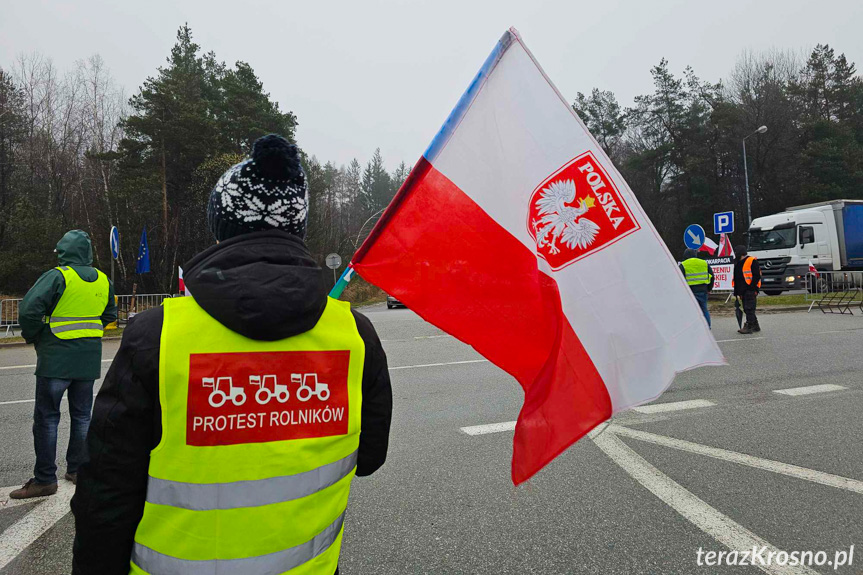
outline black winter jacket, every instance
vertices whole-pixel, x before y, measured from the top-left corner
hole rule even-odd
[[[76,525],[73,565],[73,575],[126,575],[129,571],[134,534],[142,515],[146,493],[150,452],[161,439],[161,413],[159,401],[159,354],[163,312],[161,308],[140,313],[129,323],[117,354],[96,397],[88,439],[89,460],[79,471],[76,492],[71,503]],[[326,304],[325,278],[300,239],[278,230],[236,236],[199,254],[184,266],[186,285],[204,310],[229,329],[256,340],[278,340],[305,332],[316,324]],[[370,321],[354,311],[357,327],[366,347],[362,386],[361,428],[357,476],[370,475],[385,462],[392,411],[392,394],[385,353]]]

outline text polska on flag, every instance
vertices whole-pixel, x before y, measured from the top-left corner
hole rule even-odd
[[[699,366],[726,363],[678,267],[625,181],[547,76],[513,28],[504,34],[353,260],[353,266],[362,277],[398,298],[426,320],[467,343],[518,380],[526,396],[515,430],[511,479],[517,484],[526,480],[612,414],[655,399],[669,386],[676,373]]]

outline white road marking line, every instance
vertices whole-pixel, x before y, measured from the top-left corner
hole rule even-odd
[[[863,481],[848,478],[780,462],[764,459],[749,455],[703,445],[687,441],[620,426],[614,424],[610,431],[615,434],[695,454],[702,455],[796,478],[828,486],[863,494]]]
[[[821,384],[819,385],[807,386],[792,388],[777,390],[773,390],[774,393],[782,394],[792,396],[796,396],[827,392],[844,390],[849,389],[843,386],[832,384]]]
[[[840,330],[835,330],[827,331],[815,332],[811,335],[829,334],[836,333],[842,333],[853,332],[863,330],[863,328],[850,328],[852,329]]]
[[[516,421],[508,421],[499,423],[462,427],[460,428],[462,432],[473,436],[514,430],[516,425]]]
[[[26,365],[10,366],[0,367],[0,370],[24,369],[27,368],[36,368],[36,363],[31,365]],[[113,358],[101,360],[101,363],[105,363],[113,361]]]
[[[58,521],[70,511],[69,503],[75,491],[75,485],[70,482],[61,480],[58,485],[58,490],[55,495],[44,498],[44,502],[39,502],[31,511],[0,534],[0,569],[2,569]]]
[[[34,364],[32,365],[28,365],[8,366],[0,367],[0,370],[6,370],[21,369],[30,368],[34,368],[37,366]]]
[[[385,340],[381,340],[381,343],[406,342],[418,340],[430,339],[443,338],[450,338],[454,336],[447,334],[442,335],[416,336],[411,338],[401,339]]]
[[[694,525],[730,549],[740,552],[757,547],[767,547],[767,553],[777,550],[774,546],[723,514],[665,475],[626,445],[614,433],[605,433],[593,438],[594,443],[635,480]],[[761,570],[771,575],[817,575],[816,571],[804,566],[783,566],[775,565],[757,565]]]
[[[692,400],[646,405],[634,408],[632,410],[640,413],[647,414],[690,409],[715,406],[715,404],[707,400],[699,399]]]
[[[722,340],[717,340],[716,343],[725,343],[729,342],[748,341],[765,339],[765,336],[758,336],[756,337],[744,337]]]
[[[0,406],[5,405],[16,404],[27,403],[31,403],[35,402],[35,398],[33,399],[16,400],[10,401],[0,402]]]
[[[36,402],[34,397],[33,399],[13,400],[4,402],[0,402],[0,406],[13,404],[32,403]],[[68,397],[65,393],[61,399],[61,403],[64,403],[68,401]],[[94,387],[94,399],[99,391],[101,387],[100,385],[98,388]]]
[[[457,365],[479,363],[487,362],[490,360],[484,359],[479,360],[473,360],[461,361],[442,363],[426,364],[418,365],[402,366],[392,367],[389,368],[390,371],[396,370],[442,366]]]

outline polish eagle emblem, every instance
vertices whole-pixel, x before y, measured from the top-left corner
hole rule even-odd
[[[600,229],[599,225],[584,216],[595,204],[594,197],[579,198],[577,206],[572,205],[576,198],[576,188],[574,180],[556,180],[541,191],[535,205],[538,217],[531,221],[538,249],[548,246],[549,254],[557,254],[561,251],[557,244],[561,242],[571,249],[578,247],[584,250],[593,243]]]

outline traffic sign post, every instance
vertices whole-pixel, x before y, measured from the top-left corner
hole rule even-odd
[[[699,250],[704,243],[706,234],[703,228],[697,224],[692,224],[685,229],[684,236],[684,243],[687,248]]]
[[[110,246],[112,258],[111,259],[111,278],[112,284],[114,281],[114,262],[119,256],[119,234],[117,226],[112,226],[110,233]]]
[[[326,256],[325,262],[328,267],[333,270],[334,278],[334,287],[337,282],[336,270],[342,265],[342,261],[341,256],[335,253],[331,253]]]
[[[734,211],[730,211],[726,212],[714,213],[714,233],[717,235],[726,234],[730,234],[734,232]]]

